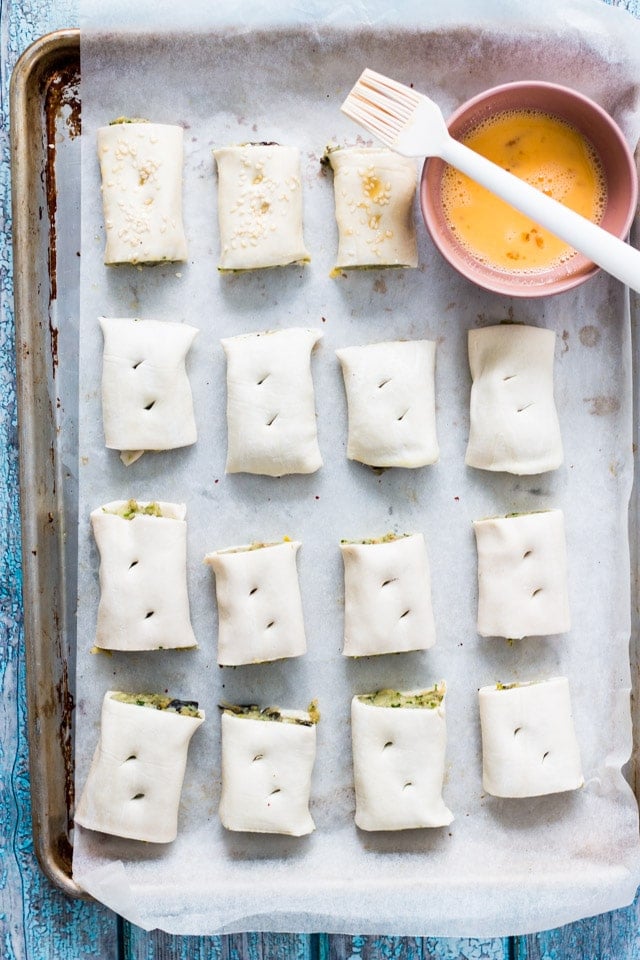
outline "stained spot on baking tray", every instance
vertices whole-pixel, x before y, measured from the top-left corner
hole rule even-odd
[[[579,338],[582,345],[588,347],[593,347],[597,345],[602,337],[600,331],[596,326],[590,325],[586,325],[579,330]]]
[[[374,282],[373,288],[376,293],[382,294],[386,294],[387,290],[387,287],[384,279],[380,278]]]
[[[617,412],[620,408],[620,401],[617,397],[609,396],[596,396],[598,397],[583,398],[583,402],[591,404],[590,414],[597,416],[603,416]]]
[[[569,331],[563,329],[562,336],[562,354],[566,353],[569,349]]]

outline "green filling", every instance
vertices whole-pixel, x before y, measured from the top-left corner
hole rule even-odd
[[[185,716],[200,718],[202,716],[196,701],[185,701],[172,698],[167,695],[138,693],[134,694],[129,694],[121,692],[114,692],[111,698],[121,702],[163,711],[175,713]]]
[[[374,693],[361,695],[357,698],[363,703],[374,706],[397,708],[412,708],[433,709],[439,706],[443,701],[446,689],[444,684],[435,684],[434,687],[415,693],[405,693],[389,689],[383,689]]]
[[[132,118],[121,116],[109,122],[109,125],[119,125],[139,123],[149,123],[150,121],[145,118]]]
[[[116,510],[109,510],[103,508],[105,513],[116,515],[126,520],[130,520],[138,515],[160,517],[164,517],[160,505],[156,502],[152,502],[143,507],[134,499],[130,499],[122,506]]]
[[[389,543],[408,537],[411,534],[402,534],[388,533],[382,537],[352,541],[344,539],[340,541],[342,544],[365,545],[373,545]]]
[[[245,705],[222,704],[221,708],[224,713],[241,718],[264,721],[278,722],[295,724],[309,727],[318,723],[320,719],[320,713],[318,709],[317,700],[314,699],[308,707],[309,718],[284,715],[279,707],[271,707],[261,708],[255,704]]]

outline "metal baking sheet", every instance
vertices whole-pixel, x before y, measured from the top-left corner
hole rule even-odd
[[[28,667],[28,689],[35,846],[41,863],[50,877],[70,894],[80,893],[70,877],[70,811],[73,801],[73,679],[77,505],[76,488],[77,330],[74,323],[79,261],[79,164],[78,33],[71,31],[44,38],[25,55],[15,73],[12,91],[17,342],[18,349],[25,609]],[[635,782],[636,764],[631,763],[628,776]],[[637,526],[633,520],[632,548],[637,540]],[[633,648],[634,683],[637,670],[635,644]],[[631,302],[637,315],[637,297]]]

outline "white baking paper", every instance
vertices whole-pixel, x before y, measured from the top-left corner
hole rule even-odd
[[[82,787],[97,738],[102,695],[109,689],[165,691],[200,702],[208,717],[191,744],[176,843],[159,847],[76,830],[73,874],[80,884],[139,925],[186,935],[252,930],[488,937],[527,933],[628,904],[640,879],[637,802],[620,772],[631,751],[629,640],[631,580],[626,519],[633,476],[631,346],[628,295],[619,284],[600,274],[576,290],[548,299],[519,301],[486,293],[455,274],[436,252],[418,215],[420,269],[354,272],[330,279],[337,244],[331,175],[319,162],[326,144],[367,142],[338,109],[363,67],[371,67],[431,94],[446,114],[481,89],[512,79],[537,78],[573,86],[597,100],[618,119],[632,145],[639,135],[640,23],[597,2],[484,2],[480,16],[472,3],[390,5],[377,2],[339,6],[242,4],[214,18],[194,4],[170,5],[193,19],[170,22],[154,3],[102,5],[123,19],[84,18],[94,31],[83,34],[82,293],[80,367],[80,482],[76,785]],[[98,556],[89,529],[89,510],[110,500],[131,497],[187,502],[189,594],[198,651],[92,655],[98,595]],[[456,818],[448,828],[366,835],[355,828],[348,711],[352,695],[387,686],[409,689],[447,680],[448,749],[444,798]],[[537,477],[494,475],[465,467],[470,383],[466,349],[467,329],[504,320],[544,326],[557,332],[555,387],[566,457],[561,470]],[[312,361],[323,468],[311,477],[226,476],[225,364],[220,337],[307,325],[324,334]],[[218,821],[220,700],[304,707],[316,696],[322,713],[311,802],[317,832],[302,839],[227,833]],[[187,322],[201,331],[188,360],[200,439],[192,448],[145,456],[127,469],[103,443],[100,408],[101,314]],[[97,127],[122,114],[184,125],[185,135],[184,211],[190,258],[182,265],[103,267],[104,234],[95,143]],[[377,472],[346,459],[346,401],[335,348],[401,338],[437,340],[436,396],[440,462],[421,469]],[[479,638],[475,629],[477,585],[472,519],[548,506],[565,511],[572,629],[567,635],[518,641]],[[529,800],[501,800],[482,794],[477,689],[487,683],[556,676],[569,677],[586,783],[581,791]],[[246,140],[272,140],[298,145],[302,151],[305,233],[311,265],[220,276],[213,147]],[[299,567],[309,651],[299,660],[221,669],[216,664],[216,612],[212,576],[201,560],[209,550],[286,536],[301,540]],[[424,532],[429,547],[437,645],[427,652],[349,661],[342,657],[343,585],[339,541],[388,533]]]

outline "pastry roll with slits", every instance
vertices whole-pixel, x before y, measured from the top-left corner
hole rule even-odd
[[[362,830],[383,831],[438,827],[450,824],[454,818],[442,799],[446,744],[445,685],[442,681],[431,689],[408,692],[386,690],[354,697],[352,701],[352,740],[356,805],[355,822]]]
[[[498,797],[532,797],[578,789],[584,784],[579,749],[574,729],[568,680],[562,676],[540,682],[516,683],[482,687],[479,692],[483,758],[483,787],[486,792]]]
[[[186,572],[186,507],[182,504],[128,500],[111,502],[91,512],[92,529],[100,555],[100,595],[96,631],[96,646],[102,649],[128,651],[140,651],[197,647],[190,619]]]
[[[349,423],[347,458],[376,467],[401,467],[414,468],[435,463],[440,457],[436,432],[434,376],[435,372],[435,343],[430,340],[399,342],[387,342],[343,348],[336,352],[342,368],[347,398]]]
[[[286,541],[281,543],[256,544],[212,552],[205,556],[205,562],[211,566],[215,574],[219,620],[218,643],[218,665],[227,666],[264,662],[303,655],[307,651],[301,598],[296,566],[296,555],[301,543]]]
[[[179,126],[151,123],[141,120],[122,119],[98,130],[98,153],[101,173],[104,217],[106,234],[105,264],[128,263],[132,264],[165,261],[183,261],[187,259],[187,248],[182,216],[183,129]]]
[[[265,268],[310,261],[303,239],[302,190],[299,152],[297,148],[273,143],[248,143],[243,145],[224,147],[214,151],[218,172],[218,213],[221,247],[219,266],[220,271],[233,271]]]
[[[222,786],[219,814],[223,827],[233,831],[301,836],[311,833],[316,827],[309,811],[311,781],[316,749],[316,724],[320,718],[314,701],[307,711],[272,708],[261,709],[256,706],[230,706],[224,709],[221,722],[222,746]]]
[[[425,542],[422,533],[402,536],[388,535],[378,540],[340,543],[344,564],[345,597],[344,656],[357,657],[429,649],[435,642],[435,629],[431,598],[430,574]]]
[[[121,457],[128,466],[147,450],[167,450],[194,444],[197,438],[191,389],[185,367],[186,356],[198,332],[196,328],[177,323],[129,318],[99,318],[104,340],[102,375],[102,405],[105,440],[108,448],[122,451]]]
[[[310,361],[311,351],[321,337],[320,333],[308,329],[293,328],[249,334],[221,340],[227,359],[227,412],[228,434],[227,473],[244,472],[278,477],[287,474],[304,474],[316,472],[322,464],[317,438],[315,403]]]
[[[326,155],[334,173],[335,213],[339,235],[336,270],[362,267],[417,267],[418,257],[413,208],[417,182],[416,162],[384,148],[358,148],[331,148]]]
[[[520,475],[537,474],[557,469],[562,464],[563,454],[560,428],[553,395],[553,368],[556,334],[551,330],[512,324],[469,330],[468,338],[469,360],[473,381],[470,406],[470,430],[466,458],[467,465],[490,471],[503,471]]]
[[[570,629],[566,550],[563,514],[559,509],[487,519],[474,522],[478,556],[478,580],[479,590],[477,628],[480,635],[517,639],[527,636],[540,636],[564,633]]]
[[[130,694],[108,690],[103,699],[100,737],[74,817],[74,822],[88,829],[126,838],[155,843],[170,843],[177,837],[179,806],[186,765],[189,742],[195,731],[205,719],[205,714],[194,701],[180,701],[161,694]]]

